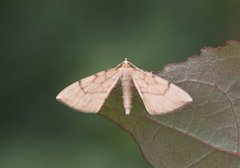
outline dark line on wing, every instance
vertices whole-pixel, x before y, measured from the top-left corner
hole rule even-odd
[[[168,82],[168,86],[163,93],[164,96],[166,93],[170,88],[171,82],[167,81]]]
[[[78,81],[80,89],[82,90],[85,95],[86,93],[84,89],[83,87],[82,89],[81,80]]]

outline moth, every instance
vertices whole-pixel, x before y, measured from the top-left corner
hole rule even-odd
[[[123,105],[125,110],[125,114],[129,115],[132,108],[133,87],[135,86],[140,96],[147,111],[152,115],[161,114],[173,111],[193,101],[190,95],[182,89],[177,86],[158,76],[150,72],[145,71],[137,67],[131,63],[125,58],[125,60],[114,68],[99,72],[95,74],[88,77],[82,79],[72,84],[64,89],[57,95],[56,99],[66,105],[74,109],[82,112],[91,113],[97,113],[101,108],[112,90],[117,84],[119,82],[121,82],[122,91]]]

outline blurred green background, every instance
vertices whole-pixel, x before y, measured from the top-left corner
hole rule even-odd
[[[214,0],[196,1],[158,0],[139,1],[83,0],[79,1],[63,0],[23,1],[0,1],[1,37],[1,83],[0,130],[1,134],[0,143],[0,168],[113,168],[145,168],[149,167],[135,144],[129,135],[113,124],[98,115],[78,113],[57,102],[55,98],[58,92],[69,84],[79,79],[108,68],[114,67],[126,57],[134,64],[149,71],[162,69],[163,65],[186,60],[188,56],[199,54],[200,47],[209,46],[215,47],[224,44],[226,40],[240,39],[240,0]]]

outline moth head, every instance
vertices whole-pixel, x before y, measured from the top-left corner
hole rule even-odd
[[[128,58],[125,58],[122,64],[122,67],[130,67],[130,65],[127,59]]]

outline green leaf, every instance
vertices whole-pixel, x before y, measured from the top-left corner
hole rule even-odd
[[[125,115],[122,105],[121,90],[117,89],[111,94],[100,113],[104,117],[110,120],[131,134],[138,145],[149,164],[156,168],[216,168],[235,168],[240,167],[240,71],[240,43],[235,41],[229,41],[225,47],[211,48],[205,48],[201,50],[201,55],[189,58],[186,62],[168,65],[161,71],[158,75],[178,85],[190,94],[193,98],[193,103],[173,113],[157,116],[152,116],[148,114],[141,100],[136,92],[133,101],[133,109],[130,115]]]

